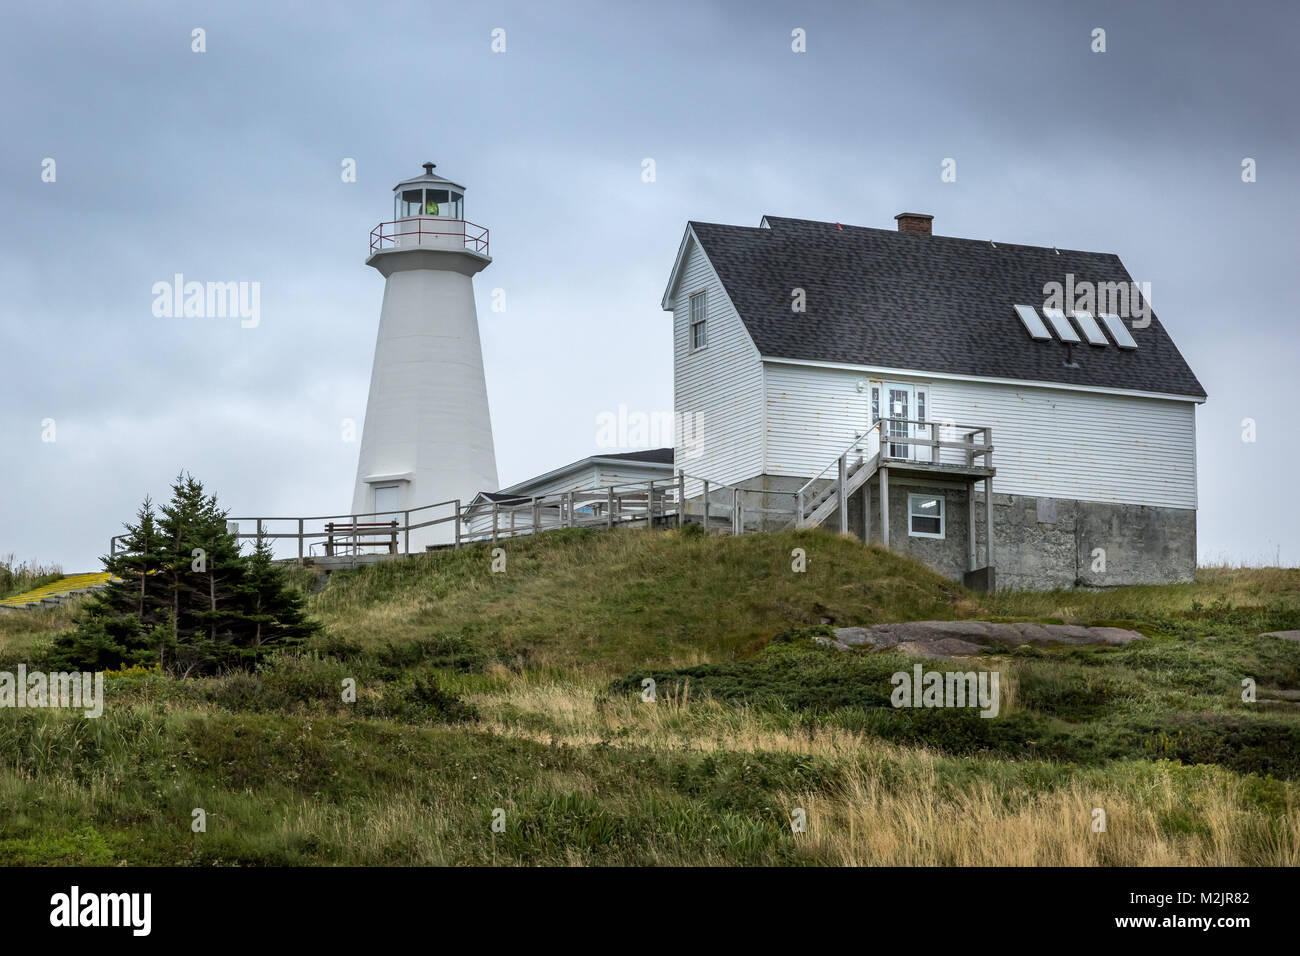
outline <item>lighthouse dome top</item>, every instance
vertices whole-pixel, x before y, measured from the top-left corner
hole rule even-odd
[[[440,184],[452,187],[463,192],[465,191],[465,187],[450,180],[434,172],[437,165],[429,161],[423,164],[424,173],[403,181],[393,188],[395,192],[406,186],[428,184]]]
[[[394,187],[395,199],[395,219],[403,219],[415,216],[436,216],[441,218],[464,219],[464,199],[465,187],[437,174],[435,163],[423,163],[424,173],[401,182]]]

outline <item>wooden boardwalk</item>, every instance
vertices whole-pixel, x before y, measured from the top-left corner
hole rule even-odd
[[[527,497],[495,493],[478,495],[473,501],[452,500],[400,511],[303,517],[263,516],[229,518],[232,531],[240,540],[291,542],[297,554],[280,558],[327,568],[351,567],[411,555],[411,532],[442,526],[449,543],[423,549],[458,548],[477,542],[497,543],[521,536],[566,528],[667,527],[697,524],[711,532],[737,534],[768,530],[819,527],[838,512],[840,532],[847,532],[847,499],[879,474],[881,538],[888,544],[888,476],[926,474],[984,482],[989,492],[994,473],[991,429],[892,418],[879,420],[797,491],[773,491],[729,485],[681,472],[674,478],[641,481]],[[870,509],[864,509],[864,539],[870,539]],[[110,554],[116,553],[120,536],[110,540]],[[987,564],[992,565],[992,540],[986,550]]]

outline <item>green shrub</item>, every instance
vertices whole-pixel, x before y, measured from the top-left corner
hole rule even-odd
[[[417,677],[412,685],[406,686],[393,684],[387,686],[378,705],[367,705],[366,710],[369,715],[383,717],[409,723],[449,723],[476,720],[478,715],[475,709],[441,687],[436,676],[430,674]]]
[[[114,855],[105,838],[92,826],[86,825],[73,830],[44,831],[24,838],[0,839],[0,857],[7,866],[104,866],[112,864]]]

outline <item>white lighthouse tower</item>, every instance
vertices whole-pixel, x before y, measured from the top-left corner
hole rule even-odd
[[[423,174],[395,186],[394,221],[382,223],[371,232],[371,253],[366,262],[386,278],[352,507],[361,522],[380,521],[390,512],[400,521],[404,510],[459,498],[466,505],[479,491],[497,491],[497,474],[472,278],[490,263],[487,230],[464,220],[464,187],[435,174],[433,163],[425,163]],[[454,524],[446,523],[410,532],[410,551],[454,540]],[[412,524],[449,515],[447,507],[412,514]]]

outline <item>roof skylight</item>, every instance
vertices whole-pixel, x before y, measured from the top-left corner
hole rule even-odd
[[[1046,308],[1042,310],[1059,339],[1066,343],[1077,343],[1081,341],[1080,337],[1068,320],[1062,310],[1055,308]]]
[[[1087,340],[1091,345],[1102,346],[1108,345],[1108,341],[1091,313],[1086,311],[1075,311],[1073,314],[1076,321],[1082,329]]]
[[[1015,309],[1021,321],[1033,339],[1038,340],[1046,340],[1052,337],[1032,306],[1024,305],[1016,305]]]
[[[1126,325],[1118,315],[1111,313],[1102,313],[1100,317],[1120,348],[1132,350],[1137,348],[1137,344]]]

